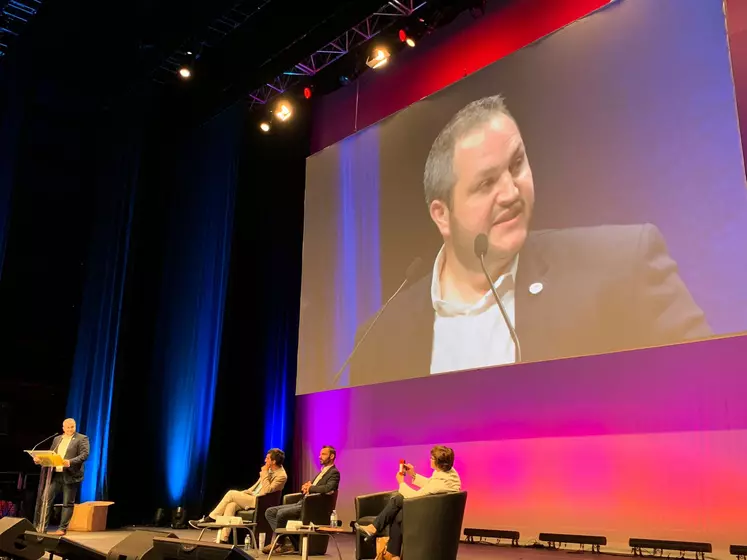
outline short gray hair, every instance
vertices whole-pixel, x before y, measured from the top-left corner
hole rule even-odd
[[[456,143],[465,135],[486,122],[496,114],[503,114],[513,119],[505,103],[503,96],[497,95],[476,100],[470,103],[456,113],[438,135],[431,148],[425,165],[424,176],[424,188],[426,202],[429,208],[433,200],[442,200],[450,208],[453,195],[453,190],[456,180],[453,169],[453,162]]]

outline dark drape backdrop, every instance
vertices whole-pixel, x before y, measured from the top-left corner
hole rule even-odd
[[[25,111],[24,96],[21,88],[24,81],[17,79],[17,70],[15,60],[11,59],[8,63],[0,66],[0,83],[7,83],[6,87],[0,90],[0,281],[2,276],[6,242],[6,236],[10,214],[10,204],[15,175],[20,133]]]
[[[127,110],[122,114],[101,116],[103,125],[97,131],[98,157],[91,162],[91,171],[94,177],[95,210],[89,246],[74,361],[67,403],[67,415],[76,419],[80,428],[89,437],[91,448],[87,464],[88,473],[83,482],[80,497],[81,501],[100,500],[105,496],[108,464],[109,430],[111,422],[125,284],[129,253],[135,194],[139,176],[139,165],[143,137],[141,113]]]
[[[158,507],[186,506],[190,517],[205,513],[227,488],[246,487],[255,480],[267,448],[281,447],[291,454],[302,242],[305,162],[308,151],[308,122],[301,110],[293,125],[272,135],[263,135],[244,105],[238,105],[199,127],[186,127],[173,120],[151,127],[142,155],[133,219],[117,359],[109,448],[107,497],[118,504],[111,510],[113,523],[146,523]]]
[[[309,150],[309,119],[304,111],[298,110],[286,127],[276,127],[272,134],[266,135],[258,131],[256,117],[246,112],[238,183],[232,264],[226,310],[221,371],[216,398],[214,430],[211,441],[205,506],[211,506],[226,489],[253,483],[267,449],[278,446],[286,451],[288,466],[293,462],[292,444],[303,224],[305,160]],[[297,485],[290,468],[287,490],[292,491]]]
[[[268,447],[282,447],[293,461],[291,450],[302,246],[305,158],[308,154],[309,122],[301,109],[283,128],[265,136],[246,105],[240,104],[203,124],[189,123],[188,107],[170,108],[168,99],[146,88],[108,110],[40,76],[31,84],[18,74],[12,87],[3,82],[0,94],[0,248],[6,247],[0,286],[0,368],[19,381],[52,380],[69,391],[30,396],[24,414],[11,419],[13,425],[34,425],[33,433],[22,437],[24,447],[58,429],[65,413],[77,418],[80,431],[90,436],[92,449],[81,499],[111,499],[110,526],[149,522],[158,507],[186,506],[191,517],[205,512],[226,488],[252,484]],[[12,467],[26,464],[19,445]],[[46,416],[32,411],[43,402]]]

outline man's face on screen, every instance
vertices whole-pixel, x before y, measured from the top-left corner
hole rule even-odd
[[[534,202],[534,187],[532,173],[519,129],[511,117],[499,114],[483,125],[469,132],[457,141],[454,152],[453,167],[456,182],[453,189],[451,207],[444,209],[445,219],[434,218],[447,244],[451,244],[456,256],[466,263],[474,261],[474,238],[481,233],[485,233],[489,240],[488,260],[512,258],[521,248],[525,242]]]

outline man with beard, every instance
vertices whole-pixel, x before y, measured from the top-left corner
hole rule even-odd
[[[668,344],[707,337],[712,333],[702,312],[683,283],[658,229],[652,224],[590,227],[529,232],[535,195],[532,172],[522,136],[501,95],[473,101],[457,113],[436,138],[427,159],[424,176],[425,197],[429,212],[444,241],[430,273],[395,298],[361,345],[351,365],[351,386],[506,364],[603,353]],[[516,330],[521,348],[521,358],[475,253],[475,240],[480,234],[487,236],[486,266],[507,315]]]
[[[305,497],[312,494],[329,494],[338,491],[340,479],[340,471],[335,467],[336,451],[333,446],[325,446],[320,450],[319,459],[321,470],[313,481],[308,481],[302,485],[301,490]],[[303,500],[296,503],[271,507],[266,510],[265,516],[273,532],[280,528],[285,528],[288,521],[300,519],[303,505]],[[296,551],[296,546],[292,540],[286,537],[285,542],[278,542],[274,552],[281,554]],[[262,549],[263,554],[269,554],[273,546],[269,544]]]

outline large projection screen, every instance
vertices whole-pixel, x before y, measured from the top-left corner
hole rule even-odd
[[[683,343],[747,330],[747,193],[725,26],[720,1],[692,15],[676,1],[627,0],[609,5],[607,15],[583,19],[360,132],[308,158],[297,394],[498,366],[497,375],[512,375],[512,363],[541,361]],[[474,239],[480,234],[488,236],[486,266],[520,342],[520,356],[474,253]],[[383,312],[338,378],[334,377],[379,309],[407,277],[409,281]],[[408,266],[418,257],[423,265],[408,277]]]

